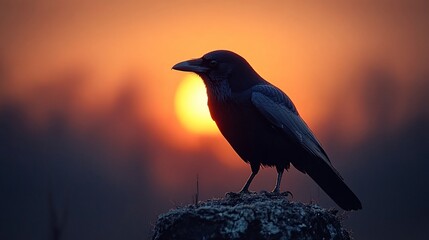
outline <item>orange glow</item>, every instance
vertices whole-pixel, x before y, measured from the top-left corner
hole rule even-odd
[[[247,167],[222,137],[207,111],[205,90],[202,81],[194,75],[186,75],[170,69],[174,64],[187,59],[200,57],[207,52],[217,49],[229,49],[242,55],[262,77],[279,87],[291,97],[302,116],[320,139],[320,133],[341,138],[341,142],[357,143],[370,132],[371,114],[364,114],[368,104],[358,105],[365,98],[364,91],[358,93],[352,82],[372,82],[355,74],[375,64],[393,75],[401,85],[393,99],[401,99],[392,118],[406,120],[414,82],[427,72],[427,44],[429,37],[426,30],[427,15],[423,8],[409,4],[395,5],[354,3],[340,1],[336,4],[317,1],[295,4],[285,1],[253,1],[251,5],[231,1],[187,3],[182,2],[114,1],[83,1],[79,4],[41,0],[26,8],[17,3],[0,7],[0,80],[6,76],[10,81],[0,81],[0,100],[6,96],[26,107],[32,114],[27,121],[50,124],[49,117],[58,115],[70,121],[70,125],[85,133],[102,124],[95,117],[100,116],[114,119],[119,126],[117,131],[98,131],[136,134],[139,127],[144,129],[142,135],[148,135],[167,145],[160,152],[168,148],[191,155],[199,151],[216,158],[217,162],[232,167]],[[146,146],[150,141],[126,140],[123,135],[111,137],[122,144],[136,142]],[[155,150],[151,159],[160,158]],[[70,100],[62,102],[67,96]]]
[[[178,118],[182,125],[189,131],[193,133],[204,134],[217,134],[218,132],[217,127],[210,115],[207,104],[207,97],[204,84],[200,78],[196,75],[192,74],[185,77],[179,86],[176,93],[175,98],[175,110]]]

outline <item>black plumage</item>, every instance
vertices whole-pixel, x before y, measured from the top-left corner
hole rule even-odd
[[[291,162],[300,171],[308,174],[343,210],[356,210],[362,208],[361,202],[345,183],[339,173],[332,165],[327,155],[314,135],[300,116],[293,103],[285,93],[259,76],[244,58],[230,51],[218,50],[206,54],[201,58],[185,61],[172,66],[175,70],[195,72],[203,79],[207,89],[209,110],[212,117],[223,135],[241,158],[251,166],[252,173],[241,191],[247,193],[250,184],[262,165],[276,167],[278,174],[276,185],[273,192],[279,192],[281,179],[284,169],[288,169]]]

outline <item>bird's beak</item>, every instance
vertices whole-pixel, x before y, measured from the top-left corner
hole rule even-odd
[[[203,61],[203,60],[199,58],[200,59],[194,59],[178,63],[172,67],[172,69],[182,71],[192,72],[199,73],[204,73],[208,71],[210,69],[202,65]]]

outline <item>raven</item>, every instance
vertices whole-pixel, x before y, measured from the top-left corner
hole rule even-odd
[[[240,193],[248,193],[250,184],[262,165],[276,168],[278,174],[276,184],[273,193],[279,193],[281,180],[284,170],[289,168],[291,162],[300,172],[307,173],[343,210],[357,210],[362,208],[361,202],[345,183],[339,173],[333,166],[321,145],[299,114],[296,108],[288,96],[278,88],[262,78],[250,65],[244,58],[233,52],[225,50],[218,50],[207,53],[201,58],[181,62],[173,66],[174,70],[193,72],[197,74],[202,78],[207,90],[209,110],[212,118],[216,123],[220,131],[232,147],[245,162],[250,164],[252,172],[242,189]]]

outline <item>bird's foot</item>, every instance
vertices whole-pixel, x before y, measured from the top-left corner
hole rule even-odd
[[[273,195],[278,195],[287,197],[292,196],[290,197],[294,198],[292,192],[288,191],[283,192],[279,192],[281,191],[277,189],[278,190],[274,189],[273,191],[269,192],[265,192],[266,194]]]
[[[291,198],[294,198],[293,194],[291,193],[293,192],[288,191],[284,191],[286,192],[279,193],[280,195],[288,197],[290,194]]]
[[[245,191],[241,190],[240,192],[230,192],[226,193],[225,197],[226,195],[226,197],[235,198],[240,197],[244,195],[256,194],[256,192],[248,191],[249,190]]]
[[[256,192],[250,191],[248,189],[244,189],[242,190],[237,194],[243,195],[241,194],[256,194]]]
[[[232,198],[236,198],[240,196],[240,193],[232,192],[228,192],[224,195],[227,197]]]
[[[276,189],[272,189],[274,190],[270,192],[273,194],[275,194],[279,195],[280,193],[280,192],[279,188],[274,188]]]

